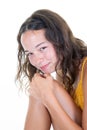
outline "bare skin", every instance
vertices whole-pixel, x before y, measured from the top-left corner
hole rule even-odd
[[[87,97],[86,99],[87,91],[87,64],[85,65],[83,79],[84,102],[84,104],[83,112],[81,112],[81,111],[74,102],[72,98],[63,87],[60,81],[56,81],[51,77],[50,72],[51,74],[54,70],[55,72],[55,67],[58,63],[60,70],[60,63],[59,59],[56,54],[55,50],[53,47],[52,43],[51,43],[45,38],[44,33],[46,31],[42,30],[36,30],[38,31],[33,30],[35,31],[28,31],[23,34],[21,38],[21,42],[27,56],[28,56],[30,63],[38,69],[45,73],[43,78],[39,73],[37,73],[35,74],[30,84],[30,88],[29,91],[30,95],[29,102],[29,106],[25,124],[25,130],[49,130],[51,125],[52,124],[55,130],[87,130],[87,123],[86,125],[87,119]]]
[[[51,125],[51,119],[49,114],[47,110],[43,104],[31,96],[30,95],[29,102],[29,106],[26,119],[25,123],[25,127],[24,130],[36,130],[34,129],[41,130],[49,130]]]
[[[35,112],[33,117],[33,113],[37,107],[38,108],[39,108],[41,104],[39,103],[42,103],[43,113],[42,111],[39,115],[39,111],[38,110],[38,121],[42,122],[42,126],[40,126],[40,130],[42,127],[43,129],[45,124],[44,123],[48,122],[46,126],[47,126],[47,128],[43,130],[49,130],[50,124],[52,122],[53,125],[55,130],[73,130],[86,130],[87,128],[86,121],[87,123],[87,115],[85,114],[87,111],[87,101],[86,97],[87,91],[87,72],[87,65],[86,63],[84,70],[83,88],[84,90],[84,99],[85,99],[83,112],[82,115],[82,119],[81,116],[81,112],[77,106],[74,103],[72,99],[62,87],[59,87],[58,83],[54,83],[56,87],[56,88],[54,91],[54,86],[52,82],[53,82],[50,76],[48,74],[47,77],[48,80],[44,79],[41,79],[43,78],[38,76],[40,75],[36,74],[31,84],[32,88],[31,86],[30,92],[36,100],[35,102],[40,102],[35,104],[36,108],[34,110],[33,103],[32,106],[32,113],[30,109],[29,110],[32,115],[32,119],[34,120],[36,119],[36,123],[37,125],[37,120],[36,118],[35,118],[37,114]],[[50,89],[45,85],[47,82],[47,85],[49,80]],[[43,81],[43,85],[41,86],[42,85],[39,85],[37,81],[39,81],[39,83]],[[34,85],[34,82],[38,88],[38,92]],[[27,120],[28,124],[27,122],[28,126],[30,124],[29,122],[31,121]],[[56,94],[58,92],[58,95],[55,95],[55,90],[56,90]],[[39,129],[39,128],[40,123],[36,128]],[[44,119],[44,121],[40,121],[42,120],[42,116]],[[43,92],[42,90],[43,86],[45,87],[44,88]],[[51,117],[51,122],[48,120],[50,120],[50,117]],[[30,129],[31,130],[33,130],[31,126]],[[44,85],[44,81],[43,80],[46,80]],[[32,120],[32,124],[34,123]],[[59,95],[59,93],[60,93],[62,94]],[[43,114],[44,112],[46,114]],[[41,115],[44,115],[44,118],[43,116]],[[24,129],[27,130],[29,129]],[[62,100],[62,104],[61,102]],[[50,116],[49,115],[50,113]],[[40,116],[40,119],[39,117]]]
[[[45,91],[44,91],[41,93],[41,91],[40,92],[36,90],[37,87],[34,88],[34,81],[32,81],[33,83],[29,84],[32,85],[31,89],[30,90],[31,95],[33,95],[35,99],[36,98],[38,100],[38,102],[42,103],[43,104],[45,105],[43,107],[45,107],[45,109],[44,110],[46,110],[46,107],[48,110],[50,112],[48,113],[49,116],[49,113],[50,113],[51,121],[53,125],[55,130],[57,130],[60,129],[59,125],[58,125],[58,120],[59,118],[57,119],[57,116],[56,116],[57,113],[56,113],[56,111],[55,111],[57,107],[58,107],[58,111],[61,114],[59,110],[59,106],[63,109],[63,113],[65,111],[67,113],[67,116],[69,116],[71,120],[77,122],[78,124],[81,125],[81,112],[80,109],[74,104],[74,102],[73,102],[72,98],[67,94],[67,92],[61,87],[56,85],[58,85],[58,83],[55,83],[55,87],[54,87],[54,85],[52,86],[53,83],[52,83],[53,81],[52,81],[52,78],[50,76],[47,76],[48,79],[47,79],[48,80],[47,83],[46,83],[46,81],[45,81],[45,84],[44,84],[41,86],[42,88],[45,87],[45,84],[48,84],[48,82],[50,82],[50,85],[52,88],[51,89],[53,90],[51,92],[49,88],[46,88],[46,91],[48,91],[48,94],[46,96]],[[35,79],[32,79],[36,81],[39,80],[39,78],[42,78],[42,77],[39,77],[39,74],[36,74],[35,77],[34,77]],[[43,79],[41,80],[42,83],[42,80],[46,80],[46,79]],[[56,107],[56,105],[58,105],[59,104],[59,106]],[[36,86],[36,82],[35,82],[35,86]],[[51,110],[52,110],[52,113],[51,113]],[[65,118],[62,116],[62,118]],[[57,95],[56,93],[58,93]],[[43,96],[41,97],[41,95]],[[36,79],[38,79],[36,80]],[[44,81],[43,82],[44,83]],[[37,85],[38,86],[38,84]],[[42,93],[44,93],[42,94]],[[65,97],[63,98],[63,97]],[[50,100],[50,99],[52,99]],[[65,105],[65,104],[67,104]],[[54,89],[55,88],[55,89]],[[37,91],[37,92],[36,91]],[[40,98],[39,97],[40,97]],[[52,100],[53,100],[53,101]],[[53,110],[52,109],[53,109]],[[45,116],[45,115],[44,115]],[[43,117],[43,116],[42,116]]]
[[[61,94],[64,94],[65,97],[66,95],[66,98],[61,98],[61,95],[60,96],[56,95],[58,96],[54,96],[53,95],[53,93],[51,96],[51,93],[49,93],[49,97],[48,98],[45,94],[46,102],[42,104],[41,99],[39,101],[39,97],[38,99],[34,97],[34,99],[31,95],[29,101],[29,107],[26,120],[25,126],[25,130],[34,130],[36,128],[39,130],[39,129],[44,130],[49,130],[50,128],[51,122],[53,126],[55,130],[56,130],[60,129],[58,125],[58,120],[56,114],[56,112],[54,111],[53,110],[51,115],[51,111],[48,109],[51,108],[55,105],[56,108],[55,102],[54,101],[56,100],[52,101],[52,100],[55,97],[58,97],[56,98],[57,102],[56,102],[58,105],[58,100],[60,97],[62,101],[62,102],[61,106],[65,108],[62,109],[65,109],[66,112],[70,118],[72,120],[76,122],[80,125],[81,125],[81,112],[79,108],[74,104],[72,100],[66,92],[64,92],[64,90],[60,88],[57,91],[57,88],[55,89],[56,93],[58,91],[61,91]],[[66,108],[65,105],[63,102],[67,103],[66,104]],[[52,108],[55,110],[56,110],[57,109]],[[53,96],[54,97],[52,98],[52,95]],[[62,118],[64,118],[63,115]],[[48,105],[52,105],[50,106]],[[49,106],[49,108],[47,107]]]

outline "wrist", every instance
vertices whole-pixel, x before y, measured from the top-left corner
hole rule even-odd
[[[52,100],[55,96],[54,91],[49,91],[48,94],[44,95],[43,99],[43,103],[47,108],[48,106],[48,104],[52,104]]]

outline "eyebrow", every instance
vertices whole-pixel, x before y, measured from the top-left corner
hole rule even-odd
[[[42,42],[40,43],[35,46],[35,48],[36,48],[45,43],[46,42]],[[28,50],[24,50],[24,52],[30,52]]]
[[[45,43],[46,42],[42,42],[38,44],[34,47],[36,48]]]

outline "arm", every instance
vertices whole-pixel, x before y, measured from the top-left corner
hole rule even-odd
[[[81,129],[80,125],[81,125],[82,118],[81,115],[81,111],[79,109],[74,103],[71,97],[70,96],[62,86],[57,82],[55,84],[55,82],[52,78],[52,77],[48,75],[47,77],[43,78],[38,74],[36,74],[33,79],[31,85],[30,94],[37,99],[41,101],[48,110],[50,114],[53,125],[55,129],[56,130],[60,129],[63,130],[70,130],[74,129],[75,130],[79,130]]]
[[[48,98],[47,96],[45,102],[47,104],[45,104],[48,109],[48,110],[50,113],[52,120],[54,124],[54,128],[57,130],[57,128],[60,128],[62,130],[87,130],[87,113],[86,115],[87,111],[87,63],[86,63],[84,68],[83,79],[83,88],[84,102],[84,106],[82,115],[82,119],[81,116],[81,114],[77,106],[73,103],[72,99],[70,99],[71,97],[69,99],[69,95],[65,94],[65,91],[64,93],[61,97],[62,91],[63,90],[58,87],[57,86],[55,90],[56,96],[56,98],[53,93],[50,93],[49,95],[50,97]],[[55,105],[52,106],[52,104],[49,99],[51,96],[52,101]],[[81,125],[78,125],[81,121],[82,123],[82,127],[79,126]],[[63,96],[64,94],[64,98]],[[73,107],[73,111],[72,109]],[[56,119],[55,117],[56,115]]]
[[[49,96],[45,96],[45,102],[44,100],[45,104],[44,105],[46,106],[51,116],[51,117],[53,124],[55,130],[59,129],[64,130],[82,130],[82,129],[79,124],[80,124],[82,119],[81,117],[81,113],[77,106],[75,105],[71,99],[72,98],[69,98],[67,93],[65,91],[64,94],[61,88],[61,90],[62,94],[67,97],[63,98],[60,100],[58,100],[60,95],[56,98],[54,94],[51,92],[50,91]],[[63,102],[61,103],[60,101],[61,101]],[[51,102],[50,100],[51,97]]]
[[[75,104],[72,98],[63,87],[58,87],[60,86],[56,83],[55,89],[54,90],[55,96],[57,100],[61,106],[71,119],[77,123],[77,124],[81,126],[82,124],[82,112],[80,108]]]
[[[49,114],[47,110],[43,105],[44,104],[42,104],[36,100],[36,99],[31,96],[30,95],[29,101],[29,105],[27,114],[25,123],[24,130],[49,130],[50,128],[51,123]]]

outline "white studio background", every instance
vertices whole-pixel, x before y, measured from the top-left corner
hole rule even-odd
[[[0,130],[23,130],[25,118],[27,110],[28,102],[28,97],[23,93],[19,94],[18,89],[16,86],[14,81],[16,72],[17,62],[17,42],[16,38],[19,28],[22,23],[28,16],[35,11],[35,10],[44,8],[53,10],[54,11],[55,11],[63,17],[67,22],[71,28],[75,36],[80,38],[86,42],[87,44],[87,7],[86,0],[40,0],[42,1],[36,0],[13,0],[15,1],[9,0],[2,0],[4,1],[0,1]]]

